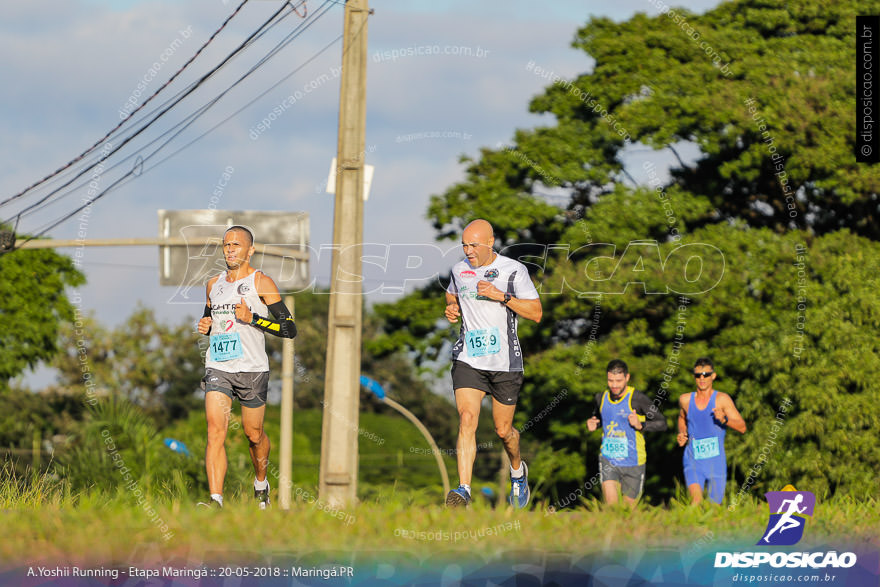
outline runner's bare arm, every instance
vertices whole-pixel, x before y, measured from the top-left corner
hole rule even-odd
[[[715,417],[726,426],[743,434],[747,431],[747,425],[728,394],[718,391],[716,399]]]
[[[677,440],[679,446],[682,447],[686,445],[688,440],[687,427],[687,408],[690,396],[690,393],[685,393],[679,399],[679,405],[680,409],[677,422],[678,431]]]
[[[218,278],[220,276],[216,276],[208,280],[206,287],[206,304],[203,315],[198,322],[197,328],[199,333],[205,335],[209,334],[212,325],[211,310],[209,295],[211,288]]]
[[[445,316],[450,323],[456,323],[460,314],[460,309],[456,295],[446,291],[446,301]]]
[[[530,299],[524,299],[511,296],[506,304],[507,307],[523,318],[537,322],[541,321],[542,315],[542,306],[540,298]],[[500,290],[490,282],[482,280],[478,282],[477,290],[478,295],[503,303],[505,298],[505,293]]]
[[[277,287],[273,280],[259,271],[255,277],[255,286],[260,297],[267,306],[273,318],[265,317],[251,313],[250,324],[268,333],[284,338],[295,338],[297,331],[296,325],[290,312],[283,302]]]

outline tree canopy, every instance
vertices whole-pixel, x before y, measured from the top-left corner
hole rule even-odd
[[[694,388],[688,372],[697,356],[712,356],[720,376],[715,388],[730,393],[750,427],[746,435],[728,434],[729,491],[757,470],[754,491],[778,489],[788,483],[816,491],[875,494],[880,454],[872,438],[880,420],[870,408],[880,398],[870,382],[880,369],[875,331],[880,321],[876,271],[880,167],[855,163],[852,116],[855,15],[870,8],[851,2],[774,2],[743,0],[725,3],[702,15],[677,10],[651,17],[639,13],[624,23],[594,18],[577,31],[573,44],[595,60],[592,70],[570,80],[556,79],[528,105],[532,112],[551,115],[553,124],[514,132],[513,146],[482,149],[479,159],[465,159],[465,179],[432,198],[427,214],[441,237],[456,237],[467,222],[481,216],[494,224],[499,251],[527,263],[544,303],[544,319],[537,325],[520,320],[520,334],[526,358],[526,379],[515,421],[520,428],[539,496],[553,501],[595,474],[599,439],[585,430],[593,395],[604,388],[606,361],[620,357],[629,363],[635,386],[654,400],[674,432],[648,438],[648,496],[669,497],[681,475],[681,453],[674,441],[678,396]],[[376,310],[386,319],[386,335],[374,347],[409,348],[424,365],[444,355],[443,341],[455,339],[455,330],[441,319],[443,291],[436,284]],[[649,180],[637,186],[623,163],[634,148],[654,150],[640,174]],[[665,178],[662,153],[677,155],[684,141],[697,145],[700,154],[692,164],[679,158]]]
[[[71,259],[48,249],[24,249],[0,255],[0,346],[4,350],[0,354],[0,387],[7,386],[9,380],[42,361],[51,359],[59,349],[57,333],[60,324],[74,321],[74,307],[68,298],[66,288],[80,285],[86,282],[83,274],[76,269]]]

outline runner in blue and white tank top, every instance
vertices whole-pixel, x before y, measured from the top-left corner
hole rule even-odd
[[[198,326],[199,333],[210,336],[202,385],[204,390],[208,436],[206,452],[206,467],[211,499],[199,505],[222,506],[222,493],[227,465],[225,442],[233,398],[241,403],[242,427],[250,443],[250,453],[255,472],[255,496],[262,510],[269,506],[269,488],[267,476],[270,442],[262,427],[268,388],[269,364],[265,349],[264,331],[285,338],[295,338],[296,329],[292,316],[284,304],[273,280],[250,266],[249,261],[255,251],[252,233],[242,226],[232,226],[224,234],[223,247],[227,270],[209,280],[206,287],[206,305]]]
[[[727,477],[725,445],[726,427],[745,434],[746,424],[728,394],[714,390],[713,385],[716,375],[712,361],[703,356],[695,362],[694,373],[697,392],[683,394],[679,400],[680,410],[678,421],[678,445],[685,447],[683,458],[683,470],[687,487],[693,503],[702,501],[704,488],[708,484],[709,499],[720,505],[723,499]]]
[[[470,504],[470,484],[476,452],[475,434],[482,400],[486,394],[492,395],[492,412],[496,430],[511,461],[511,490],[508,500],[514,507],[525,508],[531,498],[527,480],[527,467],[520,457],[518,432],[512,425],[516,404],[523,379],[523,357],[517,333],[517,318],[521,317],[538,322],[542,314],[541,302],[525,266],[520,262],[497,254],[493,249],[494,237],[491,225],[486,220],[474,220],[462,232],[462,245],[466,258],[454,265],[446,296],[445,317],[452,323],[462,320],[459,337],[452,349],[452,378],[456,403],[460,417],[457,456],[460,486],[447,494],[446,504],[450,506]]]

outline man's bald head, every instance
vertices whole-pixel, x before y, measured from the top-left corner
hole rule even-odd
[[[468,224],[463,231],[462,236],[462,245],[466,256],[472,267],[476,267],[489,264],[494,258],[494,253],[493,249],[494,241],[494,233],[491,224],[487,221],[483,219],[476,219]]]
[[[483,219],[475,219],[466,226],[463,232],[463,240],[470,241],[474,239],[480,239],[480,242],[487,242],[489,238],[494,242],[494,232],[490,223]]]

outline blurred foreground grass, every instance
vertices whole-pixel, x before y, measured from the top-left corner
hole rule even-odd
[[[337,512],[314,500],[315,489],[299,487],[289,512],[277,507],[277,491],[273,488],[273,508],[261,513],[245,491],[229,498],[223,510],[197,508],[191,500],[174,499],[171,491],[156,490],[141,501],[123,488],[112,494],[96,490],[73,493],[61,482],[47,478],[26,480],[12,478],[0,484],[0,518],[5,533],[0,543],[0,561],[76,561],[126,565],[136,559],[143,563],[166,561],[252,564],[310,552],[316,560],[336,559],[356,551],[382,557],[445,560],[476,553],[487,558],[510,550],[577,553],[626,549],[670,548],[697,555],[732,544],[754,545],[767,524],[768,505],[755,499],[741,504],[733,511],[707,503],[695,508],[675,500],[662,507],[642,505],[634,511],[602,506],[589,498],[578,508],[550,514],[544,504],[534,504],[531,510],[522,512],[478,502],[467,510],[449,510],[441,505],[442,497],[424,492],[386,488],[356,506]],[[798,548],[851,544],[880,549],[880,506],[876,500],[856,501],[849,498],[833,498],[824,502],[820,499]]]

